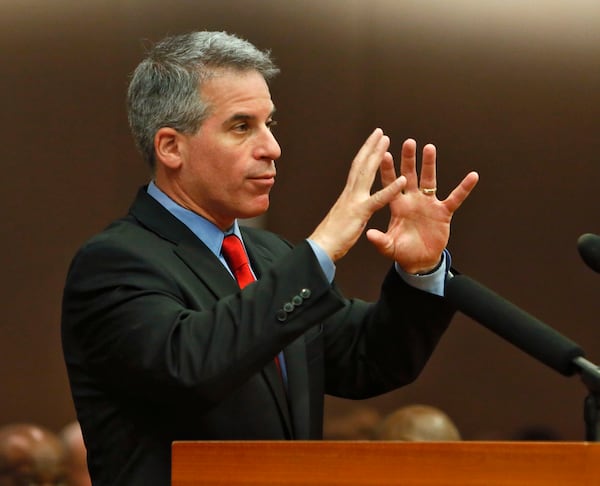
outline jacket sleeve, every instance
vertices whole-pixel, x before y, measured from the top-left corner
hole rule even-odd
[[[455,311],[443,298],[414,288],[405,283],[392,267],[384,281],[379,300],[375,303],[368,303],[358,300],[350,300],[326,322],[324,327],[325,371],[325,387],[326,393],[347,398],[366,398],[390,391],[414,381],[421,372],[450,322]]]

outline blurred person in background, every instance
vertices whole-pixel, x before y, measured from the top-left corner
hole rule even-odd
[[[457,427],[450,417],[441,409],[428,405],[415,404],[401,407],[384,417],[374,430],[373,440],[421,441],[458,441],[462,439]]]
[[[57,434],[44,427],[33,424],[24,423],[7,425],[0,428],[0,486],[68,486],[66,467],[66,452]]]

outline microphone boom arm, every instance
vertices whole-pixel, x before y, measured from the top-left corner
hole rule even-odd
[[[593,363],[582,357],[578,357],[573,360],[574,365],[578,368],[583,382],[588,388],[588,395],[584,401],[585,438],[587,441],[598,442],[600,437],[600,368]]]

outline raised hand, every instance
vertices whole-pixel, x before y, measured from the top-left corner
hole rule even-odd
[[[393,159],[388,150],[390,141],[381,129],[376,129],[368,138],[357,154],[352,163],[344,189],[326,216],[309,238],[321,246],[334,261],[341,259],[355,243],[364,230],[368,221],[374,212],[396,200],[399,196],[406,183],[406,178],[402,176],[398,178],[389,169],[390,165],[393,170]],[[385,185],[381,190],[371,194],[371,190],[376,173],[382,164],[387,167],[385,181]]]
[[[367,237],[381,254],[397,262],[403,270],[409,273],[425,273],[436,267],[440,261],[441,255],[449,240],[451,219],[454,213],[461,205],[478,182],[479,177],[476,172],[470,172],[445,200],[440,201],[436,195],[437,186],[436,173],[436,147],[428,143],[423,150],[420,181],[416,171],[416,141],[409,139],[403,143],[401,155],[401,173],[407,180],[403,191],[399,192],[394,191],[395,197],[389,203],[391,214],[388,227],[385,233],[375,229],[367,230]],[[396,173],[392,158],[385,157],[382,161],[380,168],[381,179],[384,189],[396,186]]]

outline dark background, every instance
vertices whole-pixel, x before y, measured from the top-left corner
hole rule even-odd
[[[598,200],[600,103],[600,5],[595,1],[462,1],[341,0],[337,1],[147,0],[0,0],[0,130],[3,174],[0,191],[4,237],[1,249],[3,318],[0,322],[0,422],[33,421],[56,429],[75,418],[58,338],[62,284],[72,255],[83,241],[126,210],[138,186],[148,181],[148,174],[130,139],[123,102],[129,75],[141,58],[146,44],[169,34],[205,29],[234,31],[262,48],[270,48],[283,71],[271,90],[278,109],[278,135],[283,151],[266,226],[296,242],[310,234],[342,189],[352,156],[375,126],[380,126],[392,137],[394,153],[406,137],[438,145],[440,198],[445,196],[470,169],[480,172],[481,183],[454,219],[450,247],[455,265],[583,346],[589,360],[600,363],[600,332],[598,318],[600,278],[580,261],[575,242],[581,233],[600,233]],[[535,423],[552,427],[566,440],[583,440],[582,403],[587,391],[577,377],[565,378],[468,319],[459,314],[417,383],[367,402],[383,412],[413,401],[439,406],[452,415],[466,439],[510,437],[517,428]],[[348,295],[374,299],[387,264],[363,238],[337,268],[338,281]],[[328,418],[351,408],[354,403],[332,399],[327,401]],[[372,219],[372,226],[385,226],[385,212]]]

